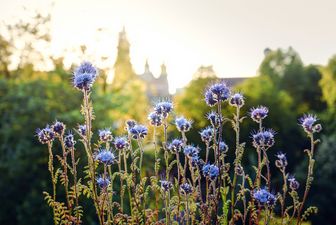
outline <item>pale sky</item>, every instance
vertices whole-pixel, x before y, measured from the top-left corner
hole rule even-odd
[[[51,51],[55,54],[61,54],[63,49],[85,44],[95,57],[108,56],[111,68],[115,60],[118,32],[125,26],[131,46],[131,59],[136,73],[143,73],[145,60],[148,58],[151,70],[155,74],[159,74],[161,62],[166,62],[171,92],[187,83],[200,65],[213,65],[214,69],[220,77],[254,76],[263,57],[263,50],[267,47],[274,48],[291,46],[298,51],[304,63],[325,64],[332,55],[336,53],[336,0],[212,0],[57,0],[52,10],[52,47]],[[19,17],[23,5],[30,9],[49,9],[47,0],[0,0],[0,20],[11,20],[15,17]],[[104,28],[104,32],[97,34],[97,28]]]

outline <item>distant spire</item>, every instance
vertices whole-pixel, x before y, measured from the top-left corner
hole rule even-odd
[[[151,72],[150,71],[149,66],[148,59],[146,59],[145,66],[145,73]]]
[[[161,68],[161,75],[159,76],[166,75],[167,75],[166,66],[164,63],[162,63]]]

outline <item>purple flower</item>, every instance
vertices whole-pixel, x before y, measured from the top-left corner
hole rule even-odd
[[[198,156],[199,152],[199,149],[193,146],[189,145],[188,145],[184,147],[184,152],[185,156],[186,156],[190,158],[195,157],[193,156]]]
[[[264,119],[267,117],[268,113],[268,108],[264,106],[259,106],[256,108],[252,108],[250,111],[250,115],[253,120],[258,123],[259,123]]]
[[[259,189],[255,191],[254,190],[253,196],[256,201],[260,204],[263,205],[268,204],[266,205],[273,206],[275,203],[276,199],[274,195],[269,192],[266,188],[262,188],[264,189]]]
[[[51,129],[49,125],[48,124],[45,128],[41,129],[37,129],[36,134],[38,138],[39,141],[43,144],[51,143],[54,139],[55,135],[54,131]]]
[[[132,120],[127,120],[126,123],[126,130],[128,131],[132,128],[137,124],[136,121]]]
[[[277,158],[276,162],[275,163],[278,168],[283,168],[287,166],[288,164],[287,159],[285,154],[281,152],[278,152],[276,156]]]
[[[219,148],[220,152],[226,153],[228,151],[228,147],[226,143],[222,141],[219,143]]]
[[[129,144],[127,138],[125,137],[117,137],[113,140],[115,141],[113,142],[116,149],[120,150],[124,150],[129,148]]]
[[[112,141],[112,134],[110,130],[106,128],[106,129],[99,130],[99,137],[101,142],[108,142]]]
[[[215,112],[213,111],[209,112],[206,116],[206,117],[210,122],[213,127],[219,127],[222,119],[222,117]]]
[[[294,176],[289,176],[288,180],[290,183],[289,185],[292,190],[296,190],[298,189],[300,185],[298,181],[296,180]]]
[[[206,127],[208,128],[203,129],[200,133],[202,141],[208,143],[210,142],[213,136],[213,129],[210,127]]]
[[[163,116],[163,118],[167,118],[169,114],[170,113],[171,113],[173,109],[173,105],[172,102],[166,101],[162,101],[164,102],[160,102],[155,105],[154,110],[157,114],[159,114]]]
[[[103,189],[107,188],[110,183],[110,179],[106,177],[107,178],[105,178],[101,176],[97,178],[96,181],[98,185],[101,189]]]
[[[166,192],[170,190],[173,186],[171,182],[170,181],[162,180],[160,181],[161,185],[161,189]]]
[[[148,116],[148,120],[149,120],[151,125],[156,126],[161,126],[163,122],[163,118],[162,115],[155,112],[151,112]]]
[[[191,193],[192,193],[193,189],[191,185],[187,183],[183,183],[185,184],[180,185],[180,190],[183,194],[187,195]]]
[[[315,115],[309,114],[307,114],[305,115],[299,119],[300,124],[303,128],[304,130],[307,134],[318,133],[322,130],[322,128],[321,124],[318,124],[314,125],[317,120],[317,117]]]
[[[175,120],[175,124],[178,130],[178,131],[183,132],[188,132],[191,128],[192,121],[190,120],[188,120],[182,116],[181,117],[177,117]]]
[[[205,164],[202,169],[203,175],[206,177],[208,177],[213,180],[214,179],[219,175],[219,168],[215,165]]]
[[[206,91],[205,94],[205,98],[206,104],[207,104],[212,107],[213,106],[217,104],[218,102],[222,102],[226,100],[230,97],[230,90],[227,86],[225,82],[220,82],[210,86]]]
[[[231,96],[229,101],[230,105],[240,108],[241,107],[244,105],[244,96],[240,93],[236,93]]]
[[[129,133],[131,134],[132,138],[136,140],[141,139],[142,139],[148,134],[148,130],[145,126],[141,125],[135,125],[134,127],[130,128]]]
[[[55,135],[60,136],[62,136],[64,134],[65,128],[66,127],[65,124],[59,121],[56,121],[52,126],[53,132],[54,130]]]
[[[78,132],[83,136],[87,135],[86,134],[86,125],[78,125]]]
[[[180,139],[175,139],[168,145],[168,149],[173,153],[176,153],[181,151],[183,145],[183,141]]]
[[[267,129],[269,130],[264,130],[260,132],[254,133],[252,136],[253,140],[253,144],[255,148],[260,147],[270,147],[274,145],[274,136],[275,132],[271,129]]]
[[[65,146],[68,150],[69,149],[73,148],[76,142],[74,139],[74,135],[71,133],[69,133],[66,137],[65,135],[64,142]]]
[[[83,62],[80,66],[76,68],[73,74],[73,83],[74,87],[82,91],[89,91],[91,88],[97,76],[97,70],[91,63],[87,62]]]
[[[98,161],[102,163],[107,165],[111,165],[115,163],[117,160],[116,156],[110,151],[106,149],[103,149],[99,151],[95,158]]]

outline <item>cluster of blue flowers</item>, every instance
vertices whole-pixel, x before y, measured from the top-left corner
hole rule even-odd
[[[204,96],[206,104],[211,107],[217,106],[217,111],[211,111],[205,115],[210,124],[199,132],[200,138],[206,145],[206,158],[204,162],[200,156],[201,148],[188,142],[186,133],[192,129],[192,121],[182,116],[173,118],[175,127],[181,133],[181,138],[175,138],[168,142],[167,128],[171,123],[168,116],[173,113],[174,105],[169,101],[162,101],[157,103],[147,117],[150,124],[154,127],[155,161],[155,175],[150,180],[152,190],[161,192],[165,199],[166,223],[171,224],[169,220],[176,217],[176,221],[184,221],[181,215],[186,212],[187,219],[197,213],[206,213],[201,216],[203,224],[209,224],[213,217],[212,212],[217,213],[221,194],[226,195],[224,199],[229,199],[229,191],[221,192],[223,183],[231,193],[231,200],[224,204],[231,204],[231,213],[233,217],[229,224],[236,224],[234,214],[238,211],[234,202],[243,201],[244,209],[244,215],[239,211],[243,224],[246,217],[249,213],[254,216],[253,212],[262,209],[269,210],[271,215],[277,201],[284,204],[287,190],[287,180],[291,192],[291,196],[295,196],[300,185],[294,176],[290,176],[286,170],[288,163],[285,153],[277,152],[275,165],[282,173],[284,181],[283,193],[274,194],[270,192],[271,188],[269,162],[266,151],[275,144],[275,130],[263,128],[263,121],[268,115],[269,111],[267,107],[261,106],[250,109],[249,114],[252,120],[259,124],[259,130],[252,133],[253,146],[257,149],[258,157],[258,162],[255,179],[245,172],[241,162],[245,144],[239,141],[239,124],[244,119],[240,115],[240,109],[245,105],[245,99],[242,93],[231,93],[230,88],[223,81],[210,85],[205,92]],[[143,139],[149,134],[148,127],[133,120],[126,121],[126,130],[129,135],[113,137],[111,129],[106,128],[98,131],[99,140],[97,145],[91,148],[92,133],[89,119],[84,125],[79,125],[75,131],[80,136],[88,155],[88,174],[91,180],[88,184],[89,189],[93,187],[92,197],[98,206],[98,213],[102,222],[104,218],[104,214],[113,217],[113,211],[103,206],[110,199],[106,200],[100,196],[111,196],[111,201],[107,205],[113,205],[113,193],[108,193],[113,187],[112,183],[116,174],[111,173],[113,164],[118,164],[120,183],[121,188],[127,187],[129,196],[130,208],[135,207],[132,198],[144,200],[145,193],[140,193],[141,189],[148,190],[148,187],[141,187],[137,185],[147,185],[142,176],[141,169],[144,150],[143,145]],[[43,144],[48,144],[49,151],[55,138],[62,142],[63,160],[65,175],[67,166],[66,162],[67,152],[71,152],[73,167],[77,165],[74,159],[75,137],[71,132],[65,133],[66,127],[64,123],[57,121],[52,125],[36,131],[37,139]],[[232,119],[226,117],[224,121],[231,121],[236,134],[236,148],[234,164],[234,171],[230,172],[230,165],[225,158],[229,149],[228,145],[223,141],[222,129],[224,122],[221,106],[225,102],[235,108],[236,113]],[[93,84],[97,77],[98,70],[90,63],[84,62],[73,72],[73,86],[82,92],[88,101]],[[321,132],[322,128],[315,115],[308,114],[299,119],[299,123],[314,143],[313,134]],[[158,153],[162,148],[164,153],[166,177],[158,182],[160,163],[160,157]],[[163,126],[164,136],[161,148],[157,148],[155,128]],[[307,179],[312,180],[313,154],[313,146],[309,154],[309,173]],[[169,205],[171,189],[178,195],[178,201],[173,201],[174,206]],[[190,205],[201,208],[200,212],[188,212],[189,201],[195,203]],[[173,181],[170,170],[176,166],[178,178]],[[104,168],[104,172],[100,176],[96,169],[99,162]],[[179,211],[181,207],[181,194],[185,200],[183,213]],[[294,205],[299,217],[305,200],[304,198],[299,209]],[[169,151],[177,159],[170,162]],[[178,212],[174,217],[169,214],[171,209]],[[52,168],[53,163],[49,161],[50,173],[54,176]],[[204,198],[204,179],[205,177],[206,193]],[[123,210],[123,200],[122,198],[119,207]],[[264,165],[267,169],[267,176],[264,176]],[[238,179],[242,179],[242,184],[236,184]],[[267,187],[260,188],[265,181]],[[134,150],[135,144],[138,144],[138,149]],[[132,159],[131,166],[128,165],[130,158]],[[114,150],[118,151],[119,157],[115,154]],[[100,190],[94,193],[97,186]],[[127,173],[130,166],[131,174]],[[58,181],[52,176],[53,182]],[[236,191],[239,186],[239,195]],[[281,205],[283,211],[285,206]],[[233,173],[234,178],[230,179]],[[141,214],[139,210],[136,214]],[[53,157],[48,158],[52,161]],[[139,179],[141,184],[137,183]],[[122,183],[126,180],[126,184]]]
[[[210,179],[214,179],[218,177],[219,175],[219,168],[215,165],[205,164],[202,169],[203,174],[205,177],[209,177]]]

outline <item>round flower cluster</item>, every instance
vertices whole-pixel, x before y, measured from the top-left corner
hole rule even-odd
[[[162,101],[164,102],[160,102],[155,105],[154,110],[157,114],[162,115],[163,118],[167,118],[169,114],[170,113],[171,113],[173,109],[173,105],[172,102],[166,101]]]
[[[78,132],[83,136],[87,135],[86,134],[86,125],[78,125]]]
[[[262,189],[259,189],[253,193],[253,196],[256,201],[260,204],[263,205],[268,204],[266,205],[273,206],[275,203],[276,199],[274,195],[269,192],[266,188]]]
[[[226,153],[228,150],[228,146],[225,142],[221,141],[219,144],[219,148],[220,152]]]
[[[180,139],[173,139],[169,145],[168,144],[168,148],[172,153],[176,153],[181,151],[183,145],[183,141]]]
[[[317,117],[314,115],[308,114],[299,119],[300,124],[304,129],[304,130],[307,134],[318,133],[322,130],[322,128],[321,124],[318,124],[314,125],[317,120]]]
[[[161,185],[161,189],[166,192],[170,190],[173,186],[173,185],[170,181],[162,180],[160,181]]]
[[[195,156],[198,156],[199,150],[198,148],[190,145],[188,145],[184,147],[184,152],[185,156],[188,156],[186,157],[191,158]]]
[[[129,148],[129,144],[126,137],[117,137],[115,138],[113,143],[116,149],[120,150],[124,150]]]
[[[264,119],[267,117],[268,113],[268,108],[264,106],[259,106],[256,108],[252,108],[250,111],[250,115],[253,120],[258,123],[259,123]]]
[[[191,193],[192,193],[193,189],[191,185],[187,183],[183,183],[185,184],[180,185],[180,190],[183,194],[187,195]]]
[[[200,133],[202,141],[206,143],[209,143],[211,140],[213,136],[213,129],[210,127],[206,127],[208,128],[203,129]]]
[[[202,169],[203,175],[206,177],[208,177],[213,180],[214,179],[219,175],[219,168],[215,165],[205,164]]]
[[[298,181],[296,180],[294,176],[289,176],[288,180],[290,183],[289,185],[292,190],[296,190],[298,189],[300,185]]]
[[[206,117],[210,122],[212,126],[217,128],[218,127],[219,127],[222,120],[222,116],[218,115],[216,112],[213,111],[209,112],[206,116]]]
[[[98,161],[106,165],[110,165],[114,164],[117,160],[116,156],[110,151],[106,149],[103,149],[99,151],[95,158]]]
[[[73,74],[73,83],[74,87],[82,91],[89,91],[91,88],[97,76],[97,70],[91,63],[87,62],[83,62],[80,66],[76,68]]]
[[[43,144],[51,143],[54,139],[55,138],[55,134],[53,130],[49,127],[49,125],[48,124],[45,128],[41,129],[37,129],[36,134],[38,138],[39,141]]]
[[[65,146],[68,150],[69,149],[73,148],[76,142],[74,139],[74,135],[71,133],[69,133],[66,137],[65,135],[64,142]]]
[[[52,128],[56,136],[62,136],[64,134],[65,128],[66,127],[64,123],[57,121],[52,125]]]
[[[271,129],[266,130],[260,131],[252,135],[253,139],[253,144],[255,148],[260,147],[269,147],[273,146],[275,141],[274,140],[274,136],[275,132]]]
[[[163,122],[163,118],[162,115],[161,115],[156,112],[151,112],[148,116],[148,120],[149,120],[151,125],[156,126],[161,126]]]
[[[230,97],[229,104],[231,105],[239,108],[243,106],[245,102],[244,100],[244,96],[240,93],[236,93],[234,94]]]
[[[275,163],[277,165],[275,166],[281,169],[284,169],[288,164],[287,159],[285,154],[281,152],[280,152],[276,154],[277,159]]]
[[[187,118],[181,117],[177,117],[175,120],[175,124],[179,132],[188,132],[191,128],[192,121],[185,119]]]
[[[207,105],[211,106],[211,107],[216,105],[217,103],[222,102],[226,100],[230,97],[230,90],[228,86],[224,82],[221,82],[211,85],[205,93],[205,100]]]
[[[148,133],[148,128],[143,125],[139,125],[137,124],[135,125],[129,129],[129,133],[133,139],[137,140],[139,139],[143,139]]]
[[[112,135],[111,131],[108,129],[101,129],[103,130],[99,130],[99,137],[100,141],[105,143],[108,142],[112,141],[113,138]]]
[[[101,189],[103,189],[107,188],[110,183],[110,179],[106,177],[107,178],[105,178],[101,176],[97,178],[96,181],[98,185]]]

